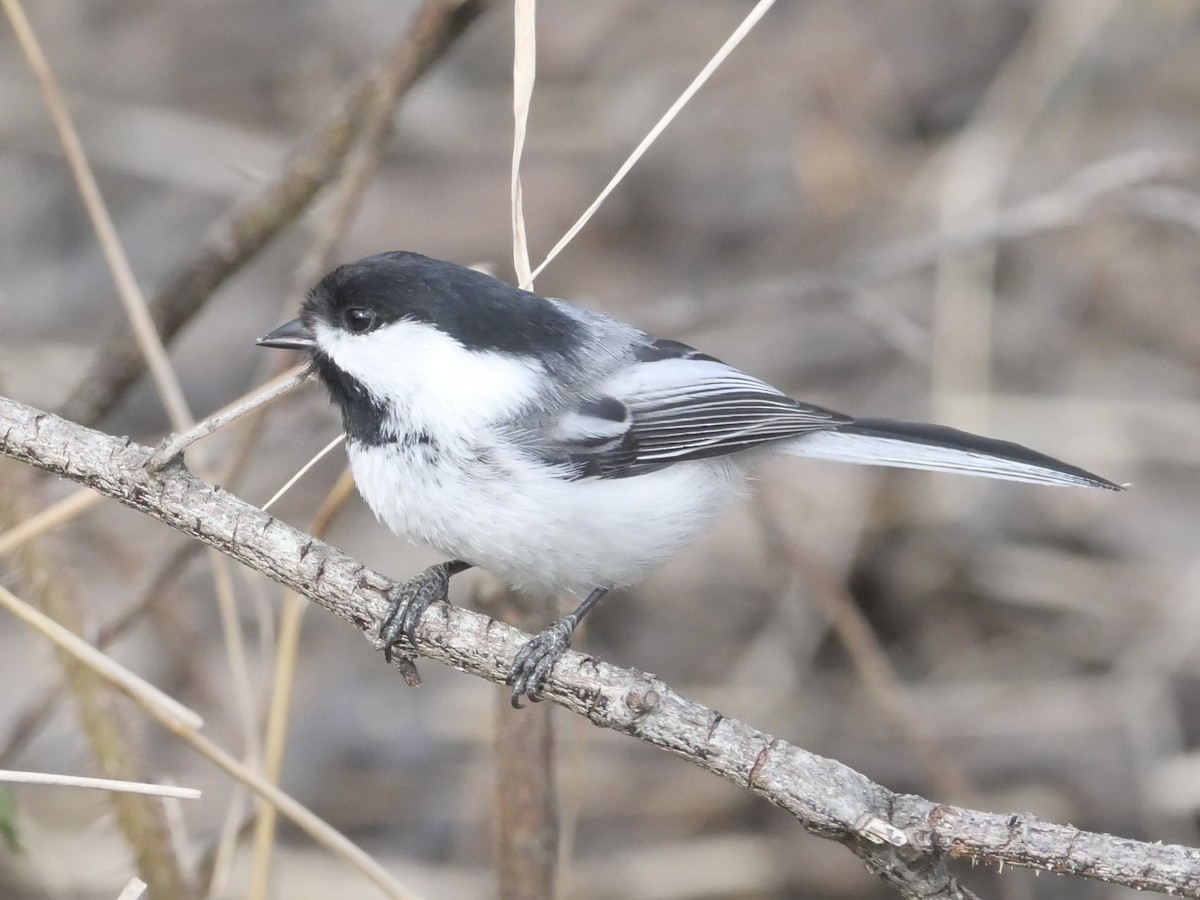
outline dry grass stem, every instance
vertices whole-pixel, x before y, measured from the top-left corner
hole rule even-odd
[[[37,41],[19,0],[0,0],[40,87],[79,191],[109,267],[120,299],[150,371],[157,390],[174,428],[181,431],[191,426],[193,421],[182,390],[142,295],[67,109],[55,76]]]
[[[160,468],[181,454],[190,446],[252,411],[267,406],[303,383],[311,377],[306,366],[296,366],[284,372],[205,419],[186,431],[172,435],[162,445],[148,464],[153,469]]]
[[[0,605],[31,628],[44,636],[62,650],[145,707],[153,707],[165,721],[171,722],[173,727],[201,728],[204,722],[200,716],[95,648],[0,585]]]
[[[10,555],[25,544],[73,520],[99,503],[102,497],[89,489],[80,489],[29,517],[0,534],[0,556]]]
[[[1122,0],[1055,0],[1040,7],[1022,40],[991,83],[972,119],[953,144],[940,195],[939,226],[943,238],[950,238],[980,218],[995,219],[999,208],[1000,192],[1017,151],[1081,55],[1119,6]],[[972,430],[988,430],[990,417],[986,404],[967,409],[951,404],[950,394],[966,392],[985,397],[991,388],[992,330],[997,254],[994,244],[985,244],[974,255],[948,254],[940,258],[935,277],[932,376],[933,412],[937,420]]]
[[[268,705],[264,744],[263,775],[273,783],[279,783],[286,751],[292,696],[300,650],[301,624],[309,603],[293,590],[285,589],[279,619],[274,670]],[[253,900],[266,896],[269,889],[272,853],[274,847],[277,817],[275,808],[265,801],[260,807],[255,826],[252,872],[247,897]],[[353,479],[348,470],[343,472],[324,500],[310,525],[310,533],[322,539],[355,490]]]
[[[213,225],[195,257],[187,262],[150,304],[150,310],[164,338],[171,340],[227,279],[240,270],[307,209],[324,186],[337,175],[353,146],[361,124],[374,105],[389,105],[407,91],[487,6],[486,0],[425,0],[403,38],[394,45],[382,61],[369,65],[330,114],[303,140],[284,168],[256,194],[237,205]],[[103,346],[74,393],[61,408],[62,415],[89,424],[111,409],[143,370],[145,365],[128,337],[121,334]]]
[[[534,290],[524,216],[520,167],[525,141],[536,73],[536,0],[516,0],[514,11],[514,47],[513,80],[514,132],[511,178],[511,205],[514,265],[519,286],[527,290]]]
[[[530,284],[581,230],[649,148],[722,63],[774,4],[774,0],[759,0],[746,17],[667,111],[651,129],[621,166],[592,203],[552,248],[543,260],[530,275]]]
[[[197,799],[202,795],[199,790],[174,786],[122,781],[110,779],[47,773],[0,770],[0,782],[48,785],[131,793],[177,799]]]
[[[372,859],[342,835],[263,777],[199,734],[198,729],[204,725],[200,717],[77,637],[0,586],[0,605],[131,698],[150,718],[182,739],[218,767],[280,810],[324,847],[344,859],[382,889],[388,896],[405,900],[416,897],[400,885]]]
[[[331,452],[345,440],[345,434],[340,434],[328,443],[307,462],[261,506],[266,511],[280,499],[314,466],[322,459]]]

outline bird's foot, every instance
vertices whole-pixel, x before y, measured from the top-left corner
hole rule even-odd
[[[577,616],[573,614],[560,619],[527,642],[518,653],[505,683],[512,688],[511,703],[515,709],[523,708],[522,697],[526,697],[533,702],[540,702],[543,698],[545,682],[558,661],[570,647],[572,634],[577,624]]]
[[[429,567],[416,577],[396,587],[389,596],[392,605],[379,630],[386,660],[391,664],[394,656],[405,654],[397,648],[403,640],[412,645],[422,616],[429,606],[438,602],[448,602],[448,590],[452,563],[441,563]]]

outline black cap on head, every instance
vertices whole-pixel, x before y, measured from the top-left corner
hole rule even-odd
[[[302,317],[310,329],[316,320],[360,334],[403,319],[432,325],[469,348],[521,355],[568,354],[584,339],[579,322],[546,299],[469,268],[405,251],[397,251],[371,256],[333,270],[319,282],[303,305]]]

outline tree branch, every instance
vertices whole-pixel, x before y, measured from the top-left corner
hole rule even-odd
[[[212,226],[199,251],[147,305],[164,344],[169,344],[210,296],[273,238],[296,220],[340,169],[372,109],[393,105],[426,71],[487,6],[487,0],[425,0],[408,30],[381,61],[369,68],[331,115],[308,136],[281,172],[252,196],[239,203]],[[128,330],[106,342],[71,396],[62,404],[61,413],[74,421],[95,422],[114,405],[145,368],[145,360]]]
[[[680,696],[657,678],[572,652],[557,665],[546,687],[546,697],[599,725],[636,737],[754,792],[792,814],[808,832],[845,844],[873,872],[908,898],[971,898],[946,868],[946,856],[1024,866],[1200,899],[1200,850],[1123,839],[1040,822],[1029,816],[1007,816],[937,804],[916,796],[895,794],[842,764],[805,751]],[[396,583],[325,544],[200,479],[176,463],[155,474],[145,467],[153,449],[92,430],[0,397],[0,453],[80,483],[180,530],[300,593],[358,627],[377,648],[377,624],[389,605],[385,595]],[[469,610],[441,605],[422,619],[416,651],[474,676],[501,683],[527,634]]]

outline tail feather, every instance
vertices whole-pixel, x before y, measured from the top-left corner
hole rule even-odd
[[[1012,442],[987,438],[944,426],[878,418],[861,419],[830,429],[810,432],[789,442],[788,451],[794,455],[866,464],[967,474],[1039,484],[1084,486],[1119,491],[1124,487],[1085,470]]]

